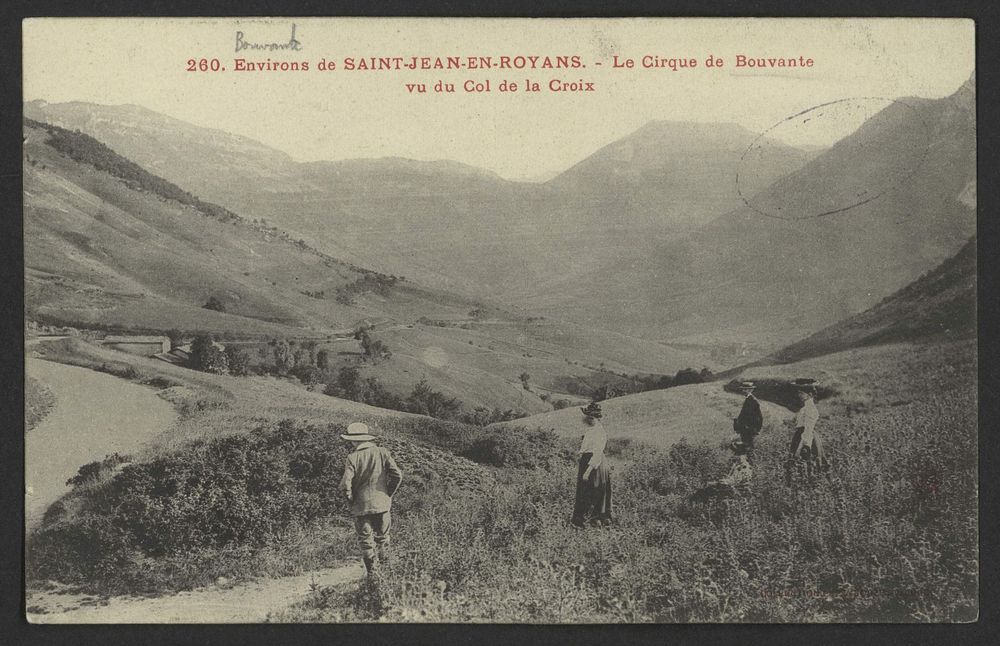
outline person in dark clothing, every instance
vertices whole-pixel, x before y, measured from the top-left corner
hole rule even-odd
[[[592,524],[607,525],[611,524],[611,484],[610,471],[606,463],[604,453],[607,442],[607,434],[600,420],[602,416],[601,406],[593,402],[581,410],[584,416],[583,422],[587,429],[581,443],[575,501],[572,522],[576,527],[583,527],[586,516],[590,515]]]
[[[754,441],[761,430],[763,425],[763,416],[760,404],[753,394],[755,386],[753,382],[743,381],[740,385],[740,391],[746,396],[738,417],[733,420],[734,431],[738,434],[742,443],[746,448],[748,459],[752,461]]]

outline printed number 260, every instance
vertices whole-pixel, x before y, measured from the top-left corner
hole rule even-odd
[[[221,68],[221,62],[217,59],[189,59],[187,62],[187,66],[186,71],[219,71]]]

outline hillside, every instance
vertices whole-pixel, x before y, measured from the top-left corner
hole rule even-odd
[[[625,332],[656,339],[705,343],[740,340],[765,340],[772,349],[867,308],[957,252],[975,231],[975,87],[970,81],[952,96],[937,100],[910,99],[892,103],[843,140],[751,198],[750,204],[724,215],[691,235],[657,244],[653,250],[617,260],[582,277],[575,276],[523,303],[537,311],[595,325],[614,318]],[[823,216],[839,206],[855,206]]]
[[[374,274],[311,249],[274,229],[255,225],[227,210],[201,201],[171,183],[158,179],[90,138],[30,122],[25,127],[25,242],[28,315],[39,319],[141,328],[203,329],[207,331],[258,334],[298,333],[318,337],[352,325],[366,314],[333,298],[341,291]],[[221,302],[224,312],[201,307],[213,296]],[[324,293],[322,300],[308,296],[304,292]],[[430,298],[423,302],[429,312],[435,309]],[[439,312],[453,309],[445,304]]]
[[[573,197],[573,206],[597,213],[612,214],[630,227],[641,228],[681,224],[701,225],[741,205],[734,186],[742,155],[757,139],[757,135],[735,124],[653,121],[625,137],[606,146],[553,179],[549,185]],[[759,190],[803,166],[813,154],[768,139],[768,153],[756,170],[752,182]]]
[[[775,353],[768,360],[779,362],[789,362],[865,346],[887,343],[974,338],[976,334],[976,296],[977,274],[976,238],[971,238],[956,255],[871,308],[817,332]]]
[[[518,376],[525,371],[549,386],[568,377],[595,374],[603,363],[623,372],[673,372],[687,366],[715,365],[693,354],[637,339],[582,330],[574,332],[554,322],[534,319],[489,299],[472,299],[359,267],[318,251],[269,224],[263,224],[206,201],[140,167],[88,136],[29,121],[25,128],[25,300],[27,317],[38,322],[130,331],[208,332],[232,338],[309,340],[324,343],[350,333],[360,322],[372,326],[398,356],[378,365],[361,365],[366,375],[379,377],[403,396],[424,376],[438,389],[461,399],[468,409],[480,406],[540,412],[552,406],[523,388]],[[334,369],[359,361],[356,342],[331,344]],[[428,321],[433,334],[419,334],[420,320]],[[204,307],[210,298],[220,302],[223,312]]]
[[[345,261],[479,301],[488,295],[553,319],[702,350],[724,343],[741,344],[757,357],[871,306],[955,253],[975,230],[975,138],[974,85],[971,80],[951,97],[936,100],[906,99],[890,103],[845,139],[822,151],[804,152],[770,141],[750,169],[740,167],[740,149],[755,138],[737,126],[653,122],[542,184],[514,182],[457,163],[386,159],[298,164],[237,137],[203,129],[134,107],[29,103],[25,109],[120,144],[138,163],[246,217],[289,231],[291,236]],[[238,154],[249,160],[214,172],[206,161]],[[740,207],[733,182],[736,170],[753,181],[741,186],[748,203]],[[200,131],[202,141],[180,146]],[[219,148],[202,156],[200,145]]]
[[[610,440],[623,439],[661,448],[668,448],[682,438],[692,441],[706,441],[713,445],[734,439],[732,421],[739,413],[743,397],[723,392],[720,383],[712,383],[680,386],[609,399],[602,402],[603,422]],[[585,431],[579,406],[494,425],[495,428],[519,426],[534,428],[553,429],[557,434],[570,440],[579,441]],[[790,412],[779,406],[762,401],[766,429],[780,429],[784,420],[790,416]]]
[[[750,132],[732,125],[655,122],[604,148],[550,181],[539,183],[507,181],[490,172],[447,161],[426,162],[394,158],[301,163],[253,141],[216,130],[201,128],[134,106],[104,106],[80,103],[52,104],[36,101],[25,104],[26,116],[86,132],[164,178],[248,217],[274,225],[334,256],[385,273],[404,275],[418,282],[480,298],[486,293],[515,304],[528,297],[558,297],[562,282],[603,270],[624,257],[642,258],[654,252],[658,244],[739,206],[734,180],[740,154],[755,138]],[[766,182],[800,167],[812,154],[779,145],[759,174]],[[618,322],[614,317],[601,327],[613,330]]]

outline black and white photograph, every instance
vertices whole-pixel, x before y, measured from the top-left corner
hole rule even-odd
[[[956,18],[30,18],[23,21],[24,490],[24,612],[31,624],[649,624],[969,623],[980,614],[975,22]]]

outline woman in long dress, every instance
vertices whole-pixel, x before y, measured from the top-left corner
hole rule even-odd
[[[798,391],[801,407],[796,413],[793,424],[794,430],[790,446],[789,456],[786,465],[786,484],[791,485],[792,473],[797,462],[802,459],[805,463],[807,476],[811,476],[819,470],[826,470],[830,467],[821,438],[815,427],[819,419],[819,413],[815,404],[816,384],[815,379],[795,379],[792,384]]]
[[[600,420],[602,416],[601,408],[595,401],[581,410],[586,429],[579,452],[578,474],[576,488],[576,496],[572,521],[575,526],[582,527],[588,515],[592,524],[609,525],[611,521],[611,486],[610,471],[606,463],[604,454],[607,442],[607,434]]]

